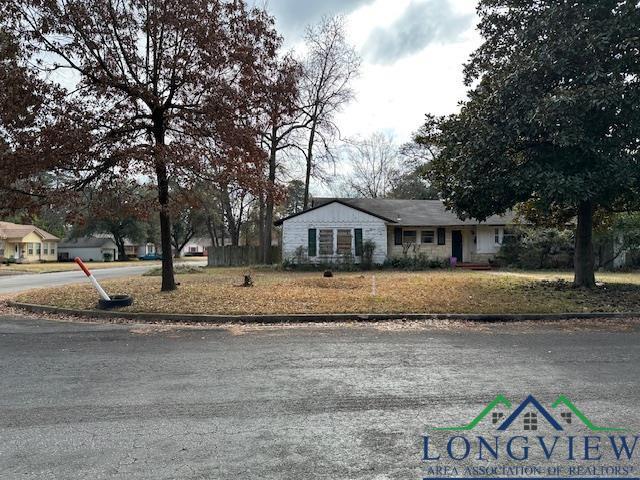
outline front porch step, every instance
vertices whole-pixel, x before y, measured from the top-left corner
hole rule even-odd
[[[458,263],[456,267],[458,268],[475,271],[488,271],[492,270],[492,266],[490,264],[486,263]]]

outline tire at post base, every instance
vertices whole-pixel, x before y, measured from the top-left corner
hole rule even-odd
[[[98,305],[99,309],[108,310],[127,307],[133,305],[133,298],[128,295],[115,295],[110,297],[112,299],[108,300],[100,299]]]

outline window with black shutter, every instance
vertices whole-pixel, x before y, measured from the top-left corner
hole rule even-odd
[[[317,256],[317,230],[315,229],[309,229],[308,232],[308,255],[309,257],[313,257]]]
[[[362,256],[363,252],[363,233],[362,229],[354,229],[355,245],[355,256]]]
[[[402,228],[398,227],[394,228],[394,245],[398,246],[402,246],[403,244],[403,233]]]

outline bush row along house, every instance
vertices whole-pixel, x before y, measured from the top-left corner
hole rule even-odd
[[[57,259],[58,251],[59,238],[33,225],[23,225],[7,222],[0,222],[0,261],[10,260],[22,263],[31,263],[45,261],[54,261]]]
[[[304,250],[305,261],[312,263],[336,263],[351,257],[356,264],[362,261],[362,244],[368,240],[375,244],[373,263],[382,264],[385,260],[397,257],[424,255],[431,259],[445,261],[454,256],[458,262],[489,263],[499,251],[505,236],[505,230],[514,223],[514,214],[490,217],[486,221],[462,220],[446,209],[442,201],[418,200],[363,199],[316,199],[310,209],[275,222],[282,227],[283,258],[297,259]]]

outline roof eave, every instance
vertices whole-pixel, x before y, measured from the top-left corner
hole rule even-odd
[[[352,205],[337,199],[308,209],[289,216],[274,222],[274,226],[281,226],[284,222],[299,216],[310,212],[327,206],[336,203],[366,214],[380,219],[386,222],[396,224],[397,222],[386,217],[377,214],[362,208]]]

